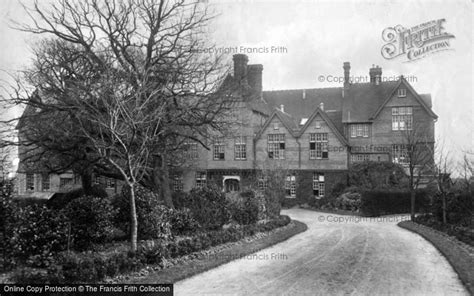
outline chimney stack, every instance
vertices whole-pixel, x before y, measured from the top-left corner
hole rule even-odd
[[[282,112],[286,112],[284,110],[284,106],[282,103],[280,106],[280,111]]]
[[[324,110],[324,104],[322,101],[319,106],[319,107],[323,112]]]
[[[239,82],[239,84],[243,85],[244,84],[248,84],[247,77],[247,70],[248,56],[244,54],[235,54],[234,56],[233,54],[234,70],[234,79]]]
[[[262,93],[262,79],[263,65],[259,64],[254,64],[256,65],[248,65],[248,69],[247,70],[248,72],[247,77],[248,83],[252,89],[258,93]]]
[[[344,75],[344,87],[348,87],[350,84],[350,64],[349,62],[345,62],[343,63]]]
[[[370,82],[375,84],[378,85],[380,84],[381,80],[382,73],[382,69],[378,66],[372,65],[372,68],[369,69]]]

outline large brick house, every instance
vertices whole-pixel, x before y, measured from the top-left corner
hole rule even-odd
[[[432,110],[430,95],[417,93],[403,77],[396,81],[382,81],[382,68],[373,66],[369,71],[370,82],[351,84],[350,79],[350,66],[349,62],[343,63],[344,83],[341,87],[266,91],[262,89],[263,65],[249,65],[247,55],[237,54],[233,56],[234,72],[226,78],[223,84],[235,86],[240,90],[234,93],[236,101],[230,118],[233,122],[231,130],[227,134],[214,137],[209,144],[209,151],[197,143],[187,142],[187,163],[171,173],[172,189],[188,191],[195,187],[201,187],[214,182],[225,191],[237,191],[256,184],[265,188],[266,181],[260,172],[269,169],[277,169],[286,171],[285,185],[288,198],[309,197],[321,198],[330,192],[336,183],[345,182],[348,170],[352,163],[363,161],[391,161],[404,164],[406,157],[403,144],[405,131],[421,126],[426,143],[434,147],[434,126],[437,116]],[[47,194],[78,186],[80,182],[71,172],[52,176],[26,170],[22,164],[20,148],[19,191],[19,195]],[[117,182],[103,179],[103,183],[112,192],[117,192]]]
[[[213,182],[227,191],[239,190],[254,184],[265,186],[265,180],[259,180],[259,172],[267,168],[285,169],[288,174],[285,184],[288,198],[313,196],[319,198],[328,193],[337,182],[345,182],[348,170],[352,163],[363,161],[391,161],[403,164],[407,161],[406,152],[404,148],[405,133],[417,127],[423,131],[424,140],[428,146],[434,147],[434,126],[437,116],[431,109],[431,96],[427,94],[418,94],[402,76],[398,81],[382,81],[382,70],[379,66],[369,69],[370,82],[351,84],[350,79],[350,66],[349,62],[343,63],[344,83],[341,87],[268,91],[262,91],[262,65],[248,65],[248,56],[239,54],[233,56],[234,72],[226,80],[248,90],[245,95],[237,96],[238,102],[232,117],[235,123],[230,135],[214,139],[207,150],[191,142],[188,150],[190,161],[187,165],[173,174],[173,189],[186,191]],[[299,186],[304,183],[310,186]]]

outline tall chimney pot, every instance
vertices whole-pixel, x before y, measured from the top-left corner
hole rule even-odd
[[[344,87],[348,87],[350,84],[350,64],[349,62],[345,62],[343,63],[344,75]]]
[[[234,70],[234,79],[241,84],[246,84],[248,83],[247,78],[247,70],[248,56],[244,54],[235,54],[234,56],[233,54]]]
[[[263,65],[259,64],[255,64],[253,65],[248,65],[247,70],[247,79],[248,83],[252,89],[258,93],[262,93],[262,79]]]
[[[380,84],[381,80],[382,73],[382,69],[378,66],[372,65],[372,68],[369,69],[370,82],[376,84],[376,85]]]

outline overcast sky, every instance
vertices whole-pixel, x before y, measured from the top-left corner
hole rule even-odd
[[[264,64],[263,81],[264,90],[326,87],[341,85],[336,82],[319,82],[319,76],[339,76],[343,74],[342,64],[346,61],[351,62],[351,74],[367,76],[372,63],[382,67],[383,76],[388,77],[402,75],[415,78],[409,81],[418,93],[430,93],[433,101],[433,109],[439,117],[436,127],[436,134],[459,159],[462,150],[472,149],[474,145],[473,106],[472,20],[473,16],[472,3],[467,1],[412,1],[274,1],[245,1],[227,2],[208,1],[212,7],[219,15],[211,29],[214,42],[221,48],[261,48],[282,47],[287,50],[274,53],[248,53],[250,63]],[[385,28],[400,25],[407,28],[438,19],[445,19],[444,30],[456,36],[449,41],[451,50],[439,52],[412,62],[406,62],[406,58],[384,59],[381,54],[381,48],[385,43],[382,39],[382,32]],[[20,69],[29,62],[29,46],[36,38],[9,28],[9,19],[21,21],[26,18],[17,0],[0,0],[0,37],[2,41],[0,48],[0,79],[6,79],[5,71],[12,72]]]

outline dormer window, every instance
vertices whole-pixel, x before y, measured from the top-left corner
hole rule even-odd
[[[398,89],[398,97],[406,97],[406,89],[402,88]]]

